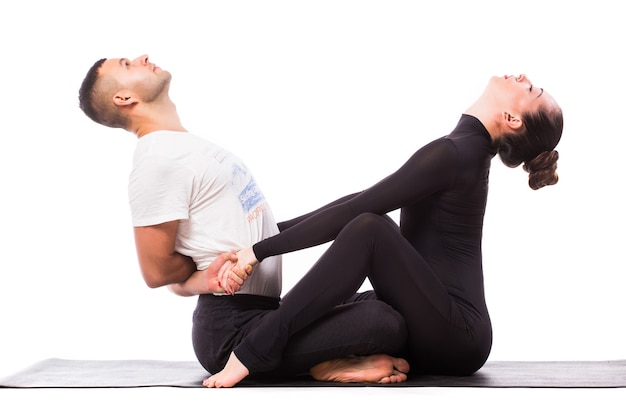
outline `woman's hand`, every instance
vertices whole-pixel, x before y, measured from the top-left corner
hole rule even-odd
[[[236,254],[238,263],[241,267],[248,266],[251,268],[255,266],[255,265],[259,263],[253,250],[252,247],[250,247],[243,249],[239,250]]]
[[[226,293],[232,295],[240,290],[242,285],[249,276],[252,271],[252,267],[250,266],[242,265],[238,263],[238,256],[234,251],[220,255],[220,257],[225,257],[226,261],[221,266],[217,275],[218,286]]]
[[[226,293],[233,295],[235,292],[239,291],[244,282],[252,272],[253,268],[258,262],[254,253],[251,247],[240,250],[234,255],[234,259],[230,258],[231,262],[224,264],[221,271],[224,279],[220,282]]]

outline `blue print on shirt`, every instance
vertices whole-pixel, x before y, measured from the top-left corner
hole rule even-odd
[[[240,194],[239,198],[243,208],[248,214],[260,203],[264,200],[264,197],[258,188],[253,178],[248,184]]]
[[[233,184],[238,191],[238,195],[240,203],[245,212],[249,214],[254,211],[257,206],[264,201],[264,197],[257,185],[254,179],[245,168],[236,164],[233,167]]]

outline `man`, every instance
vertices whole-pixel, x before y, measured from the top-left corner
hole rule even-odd
[[[177,294],[185,296],[199,295],[193,322],[193,344],[198,360],[211,374],[222,370],[234,348],[266,313],[279,307],[282,288],[281,257],[276,257],[253,269],[237,269],[235,250],[247,247],[280,231],[268,204],[245,164],[231,153],[186,131],[169,96],[171,74],[154,64],[145,55],[134,59],[101,59],[94,64],[83,81],[79,93],[80,108],[96,123],[133,132],[138,138],[129,185],[129,197],[138,259],[144,280],[150,288],[167,286]],[[323,365],[326,371],[322,379],[361,381],[398,382],[406,379],[409,364],[381,353],[397,353],[405,347],[406,331],[403,318],[387,305],[367,295],[357,295],[298,334],[290,343],[275,370],[258,376],[292,375],[309,371],[313,366]],[[210,386],[232,386],[226,380]],[[358,355],[362,360],[340,359]]]

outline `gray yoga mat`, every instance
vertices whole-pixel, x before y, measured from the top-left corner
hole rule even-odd
[[[493,387],[580,388],[626,388],[626,360],[614,361],[491,361],[486,363],[482,369],[472,376],[459,377],[428,375],[411,375],[405,383],[385,385],[353,383],[349,384],[318,382],[306,376],[296,378],[258,381],[247,378],[238,385],[242,387],[338,387],[378,386],[383,387]],[[193,361],[123,360],[72,360],[51,358],[37,363],[19,372],[4,378],[0,378],[0,387],[7,388],[120,388],[143,387],[177,387],[190,388],[201,387],[202,380],[209,375],[199,364]]]

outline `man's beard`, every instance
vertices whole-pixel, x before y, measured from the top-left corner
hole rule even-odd
[[[171,75],[167,71],[162,73],[163,76],[158,79],[158,83],[152,88],[146,92],[144,97],[142,97],[142,101],[146,103],[154,102],[168,93],[170,83],[171,79]]]

